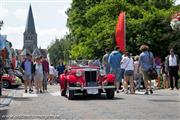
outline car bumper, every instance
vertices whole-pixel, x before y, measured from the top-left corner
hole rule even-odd
[[[69,90],[82,90],[95,89],[115,89],[115,86],[96,86],[94,87],[69,87]]]

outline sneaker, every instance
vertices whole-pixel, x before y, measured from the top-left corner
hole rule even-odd
[[[172,91],[174,88],[171,88]]]
[[[150,90],[150,93],[153,94],[153,92],[154,91]]]
[[[27,93],[27,90],[25,90],[25,93]]]
[[[144,94],[144,95],[148,95],[149,94],[147,90]]]

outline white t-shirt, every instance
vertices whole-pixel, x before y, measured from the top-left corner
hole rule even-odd
[[[49,74],[54,75],[55,73],[55,68],[53,66],[49,66]]]
[[[138,61],[134,61],[134,73],[137,74],[138,72],[138,68],[139,62]]]
[[[121,62],[121,69],[125,69],[126,64],[123,62]],[[124,59],[125,55],[122,55],[122,59]]]
[[[177,59],[175,55],[172,57],[170,54],[169,59],[169,66],[177,66]]]
[[[124,57],[121,62],[125,65],[125,70],[134,70],[134,63],[133,59],[128,57]]]
[[[39,64],[37,62],[35,67],[36,71],[35,74],[38,75],[43,75],[43,69],[42,64]]]

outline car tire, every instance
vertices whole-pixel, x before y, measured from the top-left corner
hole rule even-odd
[[[11,85],[7,80],[3,80],[3,88],[9,88]]]
[[[106,97],[109,99],[113,99],[114,97],[115,92],[114,94],[115,90],[113,89],[107,89],[106,92]]]
[[[67,85],[66,91],[66,95],[69,100],[73,100],[74,98],[74,92],[76,91],[72,90],[69,90],[70,85],[68,84],[70,83],[65,84]]]
[[[68,96],[67,96],[69,100],[73,100],[74,98],[74,90],[69,90],[69,92]]]
[[[66,96],[66,90],[62,90],[61,92],[61,96]]]

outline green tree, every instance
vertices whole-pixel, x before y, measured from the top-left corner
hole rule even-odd
[[[90,59],[96,57],[102,57],[105,48],[108,47],[111,49],[113,49],[115,45],[115,29],[117,22],[119,13],[122,11],[126,11],[126,38],[127,50],[135,55],[140,53],[139,49],[140,45],[144,43],[149,44],[150,48],[152,49],[153,53],[161,55],[163,57],[167,55],[169,48],[174,48],[176,49],[180,47],[180,32],[172,30],[170,26],[171,15],[176,11],[180,10],[180,6],[174,6],[174,0],[138,0],[77,0],[73,0],[71,7],[66,12],[68,16],[67,26],[70,31],[69,35],[62,38],[64,40],[61,42],[54,42],[49,49],[53,46],[53,50],[61,50],[61,52],[68,50],[68,54],[74,59],[82,58],[86,58]],[[69,47],[62,47],[62,45],[67,46]],[[63,55],[59,53],[55,55]]]

